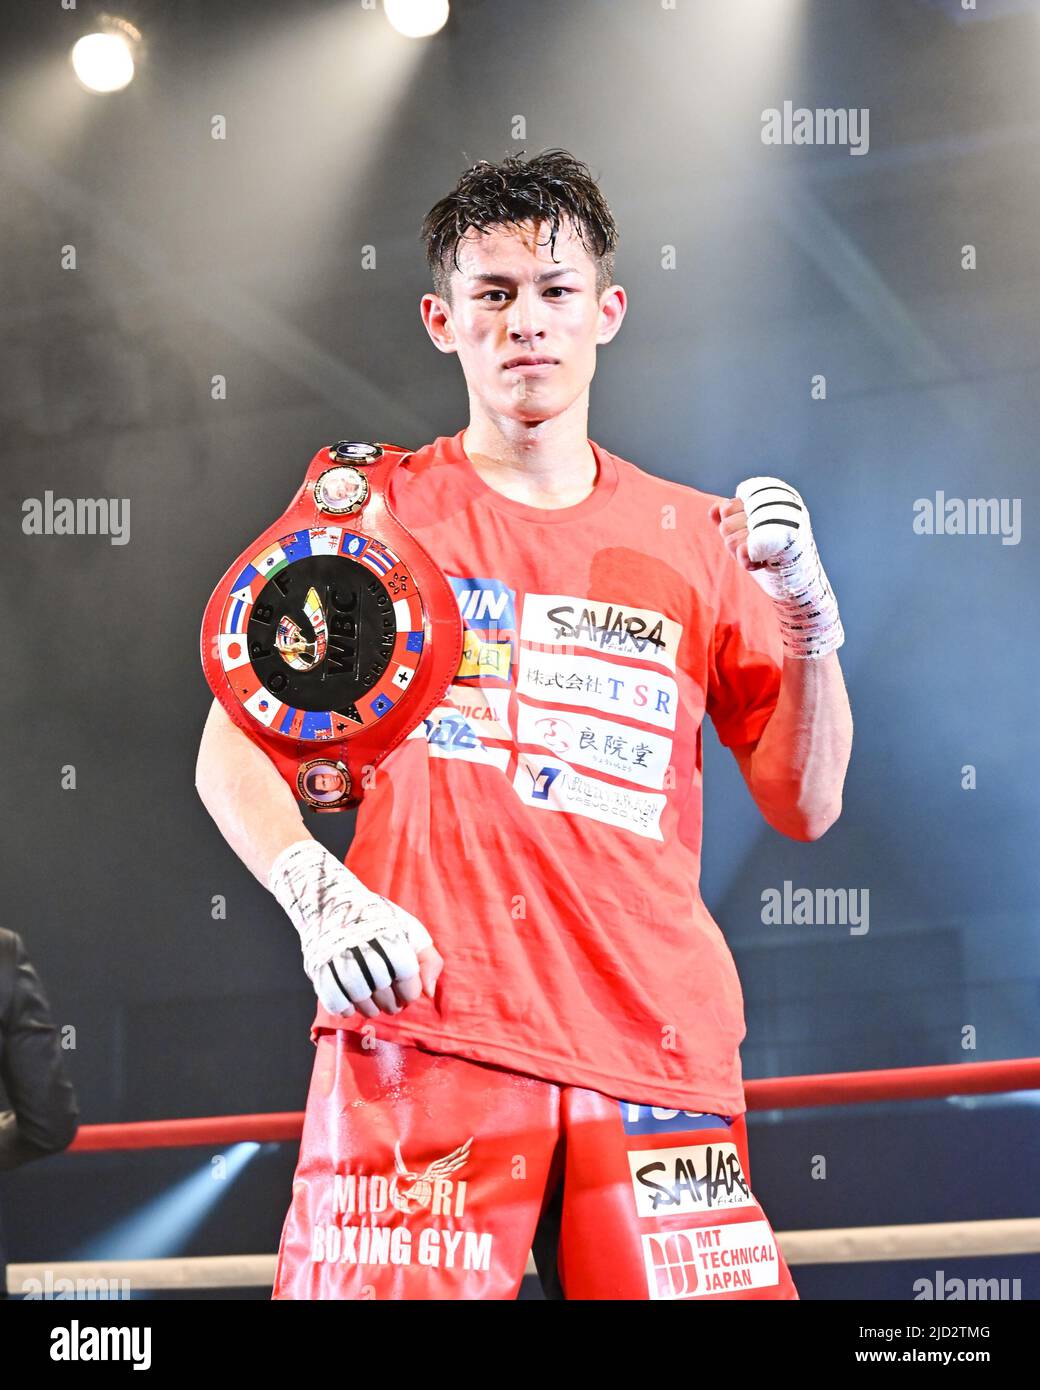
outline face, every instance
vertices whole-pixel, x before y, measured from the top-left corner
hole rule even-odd
[[[484,234],[470,228],[458,247],[459,271],[451,270],[452,304],[431,293],[422,298],[422,318],[439,350],[458,353],[472,401],[479,402],[487,414],[533,423],[558,416],[586,394],[596,367],[596,347],[611,340],[619,328],[627,305],[623,288],[612,285],[597,296],[595,287],[596,265],[571,223],[564,221],[557,235],[554,258],[549,241],[549,224],[497,227]]]

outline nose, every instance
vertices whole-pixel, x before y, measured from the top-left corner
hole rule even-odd
[[[543,336],[544,332],[540,324],[540,309],[542,302],[539,293],[526,289],[521,289],[517,294],[511,309],[508,320],[508,332],[512,343],[532,345]]]

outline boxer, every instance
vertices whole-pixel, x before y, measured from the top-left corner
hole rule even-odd
[[[437,351],[458,357],[469,395],[469,426],[410,453],[387,484],[387,503],[451,584],[464,631],[456,669],[441,698],[377,765],[343,863],[311,837],[288,785],[263,751],[214,704],[201,744],[196,784],[224,836],[293,922],[318,1002],[311,1033],[316,1051],[301,1148],[280,1246],[274,1298],[496,1299],[516,1297],[532,1247],[547,1297],[695,1301],[797,1299],[794,1283],[750,1180],[739,1050],[745,1029],[740,985],[727,943],[699,893],[704,718],[735,757],[757,808],[778,834],[814,842],[837,820],[851,747],[852,722],[837,655],[845,636],[802,495],[790,482],[741,469],[728,499],[661,475],[698,468],[693,452],[635,465],[588,438],[589,389],[599,351],[619,333],[628,298],[613,276],[618,229],[588,167],[560,150],[473,166],[424,219],[423,238],[434,287],[421,301],[422,322]]]

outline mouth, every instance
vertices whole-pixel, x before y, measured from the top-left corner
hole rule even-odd
[[[511,359],[504,364],[503,370],[520,373],[526,375],[539,375],[547,372],[559,364],[558,360],[543,356],[531,355],[526,355]]]

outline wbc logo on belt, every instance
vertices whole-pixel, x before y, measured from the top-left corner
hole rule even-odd
[[[313,640],[308,640],[297,623],[286,613],[279,620],[275,642],[276,649],[287,664],[297,670],[310,670],[325,659],[328,646],[328,626],[321,600],[313,586],[308,591],[303,607],[303,614],[310,626]]]

